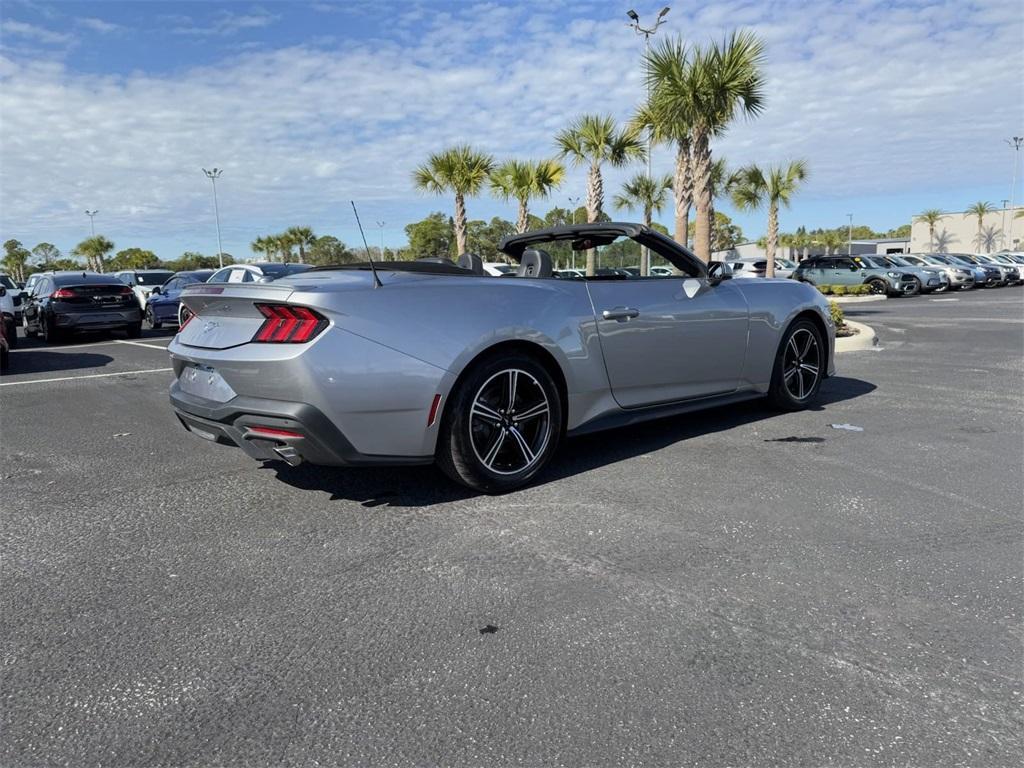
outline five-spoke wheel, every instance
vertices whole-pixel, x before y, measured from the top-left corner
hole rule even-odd
[[[809,320],[801,319],[792,324],[784,335],[777,355],[768,397],[776,406],[788,410],[798,410],[808,407],[816,400],[827,362],[827,349],[821,332],[816,324]]]

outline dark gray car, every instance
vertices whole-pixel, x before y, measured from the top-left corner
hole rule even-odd
[[[142,316],[141,310],[131,287],[112,276],[88,272],[55,272],[45,276],[35,284],[24,311],[25,335],[32,337],[42,334],[47,342],[55,342],[74,332],[108,330],[124,331],[130,339],[140,336]]]

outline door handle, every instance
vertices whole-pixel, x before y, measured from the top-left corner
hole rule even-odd
[[[606,320],[626,320],[638,317],[640,313],[639,310],[633,308],[617,307],[610,310],[604,310],[602,313],[602,317]]]

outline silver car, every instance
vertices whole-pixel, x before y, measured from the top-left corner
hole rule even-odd
[[[485,274],[479,258],[321,267],[269,283],[201,284],[186,287],[180,297],[194,314],[169,345],[175,376],[169,399],[183,426],[199,437],[243,448],[253,459],[332,465],[400,465],[437,463],[452,479],[483,492],[501,492],[526,484],[544,468],[564,437],[764,396],[777,408],[796,410],[815,403],[822,380],[833,373],[834,327],[826,301],[815,288],[792,281],[732,280],[719,262],[709,268],[685,248],[642,224],[597,223],[540,230],[505,238],[498,247],[518,265],[515,277],[499,280]],[[684,273],[671,278],[628,278],[614,274],[576,280],[554,279],[546,244],[568,245],[580,255],[628,238]]]
[[[726,262],[732,269],[734,278],[744,278],[765,277],[767,262],[767,258],[749,257],[745,257]],[[789,278],[797,265],[782,259],[775,258],[774,262],[775,270],[774,277],[779,278]]]
[[[875,263],[884,265],[912,275],[918,284],[917,293],[943,292],[949,289],[950,283],[947,275],[942,269],[927,267],[922,267],[911,262],[903,256],[894,254],[872,255],[871,258]]]
[[[923,268],[936,269],[944,273],[951,290],[962,289],[969,289],[975,286],[974,270],[965,266],[960,266],[943,260],[941,256],[933,254],[905,254],[901,258],[911,265]]]

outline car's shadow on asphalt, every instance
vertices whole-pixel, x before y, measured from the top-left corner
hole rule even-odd
[[[87,352],[77,352],[73,350],[50,351],[44,348],[24,349],[20,345],[10,357],[9,367],[6,373],[12,375],[43,373],[54,373],[93,368],[102,368],[115,360],[109,355]]]
[[[658,420],[604,432],[569,438],[541,476],[533,485],[538,486],[651,452],[682,441],[775,417],[780,414],[761,399]],[[346,468],[303,465],[292,467],[282,462],[266,462],[263,467],[275,471],[279,480],[295,488],[331,493],[331,500],[359,501],[364,507],[420,507],[466,499],[481,494],[454,483],[433,466],[378,468]],[[823,411],[833,404],[857,398],[876,390],[875,384],[847,377],[833,377],[823,384],[819,401],[810,411]]]

